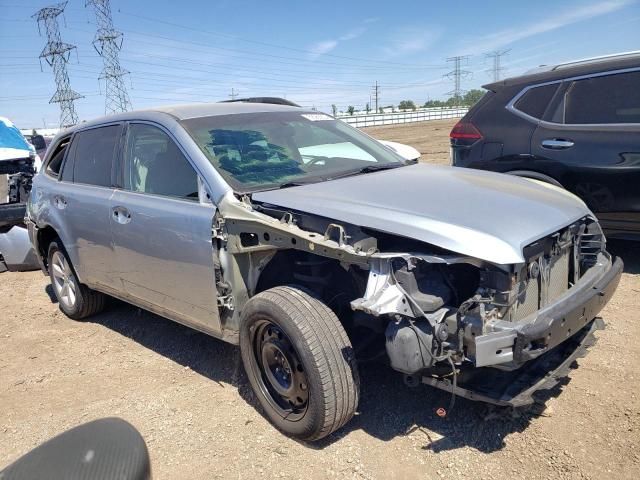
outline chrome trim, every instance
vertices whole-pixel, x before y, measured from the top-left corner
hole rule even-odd
[[[564,78],[536,84],[529,85],[524,88],[509,101],[505,107],[510,112],[524,119],[540,125],[551,125],[555,128],[559,127],[562,128],[587,129],[609,127],[615,128],[626,127],[639,126],[640,123],[617,123],[595,124],[569,124],[546,121],[532,116],[517,109],[515,105],[521,97],[525,95],[531,89],[554,84],[560,84],[565,82],[569,82],[618,74],[634,72],[640,71],[640,67],[632,67],[623,69],[596,73]]]

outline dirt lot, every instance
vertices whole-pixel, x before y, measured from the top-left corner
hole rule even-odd
[[[449,164],[449,141],[448,136],[451,129],[458,119],[452,120],[442,120],[383,126],[377,127],[370,127],[363,130],[370,135],[380,139],[398,142],[410,145],[419,150],[422,155],[422,160],[430,163],[443,164]]]
[[[598,334],[599,342],[572,372],[565,387],[547,402],[545,410],[510,412],[459,399],[449,419],[436,417],[435,408],[448,405],[450,396],[423,386],[410,391],[395,372],[370,365],[361,366],[363,388],[359,414],[346,428],[316,445],[301,444],[280,434],[262,417],[244,374],[236,348],[169,321],[115,301],[108,311],[83,323],[67,319],[52,300],[47,279],[38,272],[1,274],[0,282],[0,467],[53,435],[85,421],[106,416],[121,416],[136,426],[147,439],[156,479],[257,478],[467,478],[472,479],[541,478],[639,478],[640,458],[640,251],[635,243],[611,243],[611,249],[626,260],[626,268],[619,289],[603,313],[608,327]],[[449,121],[371,129],[375,136],[416,145],[429,160],[446,162]]]

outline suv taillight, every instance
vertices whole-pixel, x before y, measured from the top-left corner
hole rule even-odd
[[[468,146],[483,138],[479,130],[470,122],[459,121],[453,128],[450,133],[450,138],[452,146]]]

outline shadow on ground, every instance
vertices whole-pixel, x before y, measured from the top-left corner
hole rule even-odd
[[[360,430],[385,442],[404,435],[424,435],[424,449],[439,452],[468,446],[483,452],[492,452],[503,448],[505,437],[512,433],[524,431],[533,419],[544,409],[539,406],[517,410],[501,408],[457,398],[453,411],[449,411],[446,418],[440,418],[435,412],[440,407],[449,408],[450,394],[425,386],[410,388],[404,385],[401,375],[382,365],[366,364],[360,366],[362,388],[359,412],[346,427],[323,440],[308,446],[317,449],[323,449],[355,430]],[[255,408],[260,408],[243,371],[239,351],[236,347],[168,320],[117,301],[113,299],[109,309],[91,320],[123,335],[165,357],[223,386],[232,385],[239,390],[241,397]],[[622,257],[625,262],[625,273],[640,274],[640,250],[634,242],[610,241],[608,246],[612,254]],[[547,392],[546,399],[558,395],[570,379],[565,379],[562,384]],[[48,286],[47,294],[55,302],[52,290]]]
[[[307,446],[316,449],[323,449],[355,430],[361,430],[385,442],[404,435],[424,435],[424,449],[437,452],[468,446],[484,452],[490,452],[501,449],[508,434],[523,431],[541,409],[517,410],[494,407],[460,398],[456,399],[454,408],[445,419],[438,417],[435,412],[440,407],[449,408],[450,394],[425,386],[410,388],[403,383],[402,376],[384,365],[367,364],[359,366],[362,386],[359,413],[344,428],[323,440]],[[176,323],[117,301],[113,299],[108,310],[90,320],[125,336],[145,347],[225,387],[231,385],[237,388],[242,398],[259,411],[261,410],[244,373],[238,348]],[[561,389],[556,388],[548,394],[555,397]]]
[[[621,240],[607,240],[607,249],[612,255],[621,257],[624,262],[624,272],[631,274],[640,274],[640,242],[627,241]]]

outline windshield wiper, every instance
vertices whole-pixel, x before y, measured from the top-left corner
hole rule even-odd
[[[352,170],[332,177],[329,179],[334,179],[346,177],[360,174],[364,174],[379,171],[392,169],[400,167],[407,165],[406,163],[394,162],[393,163],[377,164],[373,165],[369,165],[356,170]]]
[[[323,179],[317,179],[313,181],[292,181],[286,182],[280,185],[279,186],[280,189],[298,186],[307,185],[312,183],[316,183],[318,181],[322,181]]]

